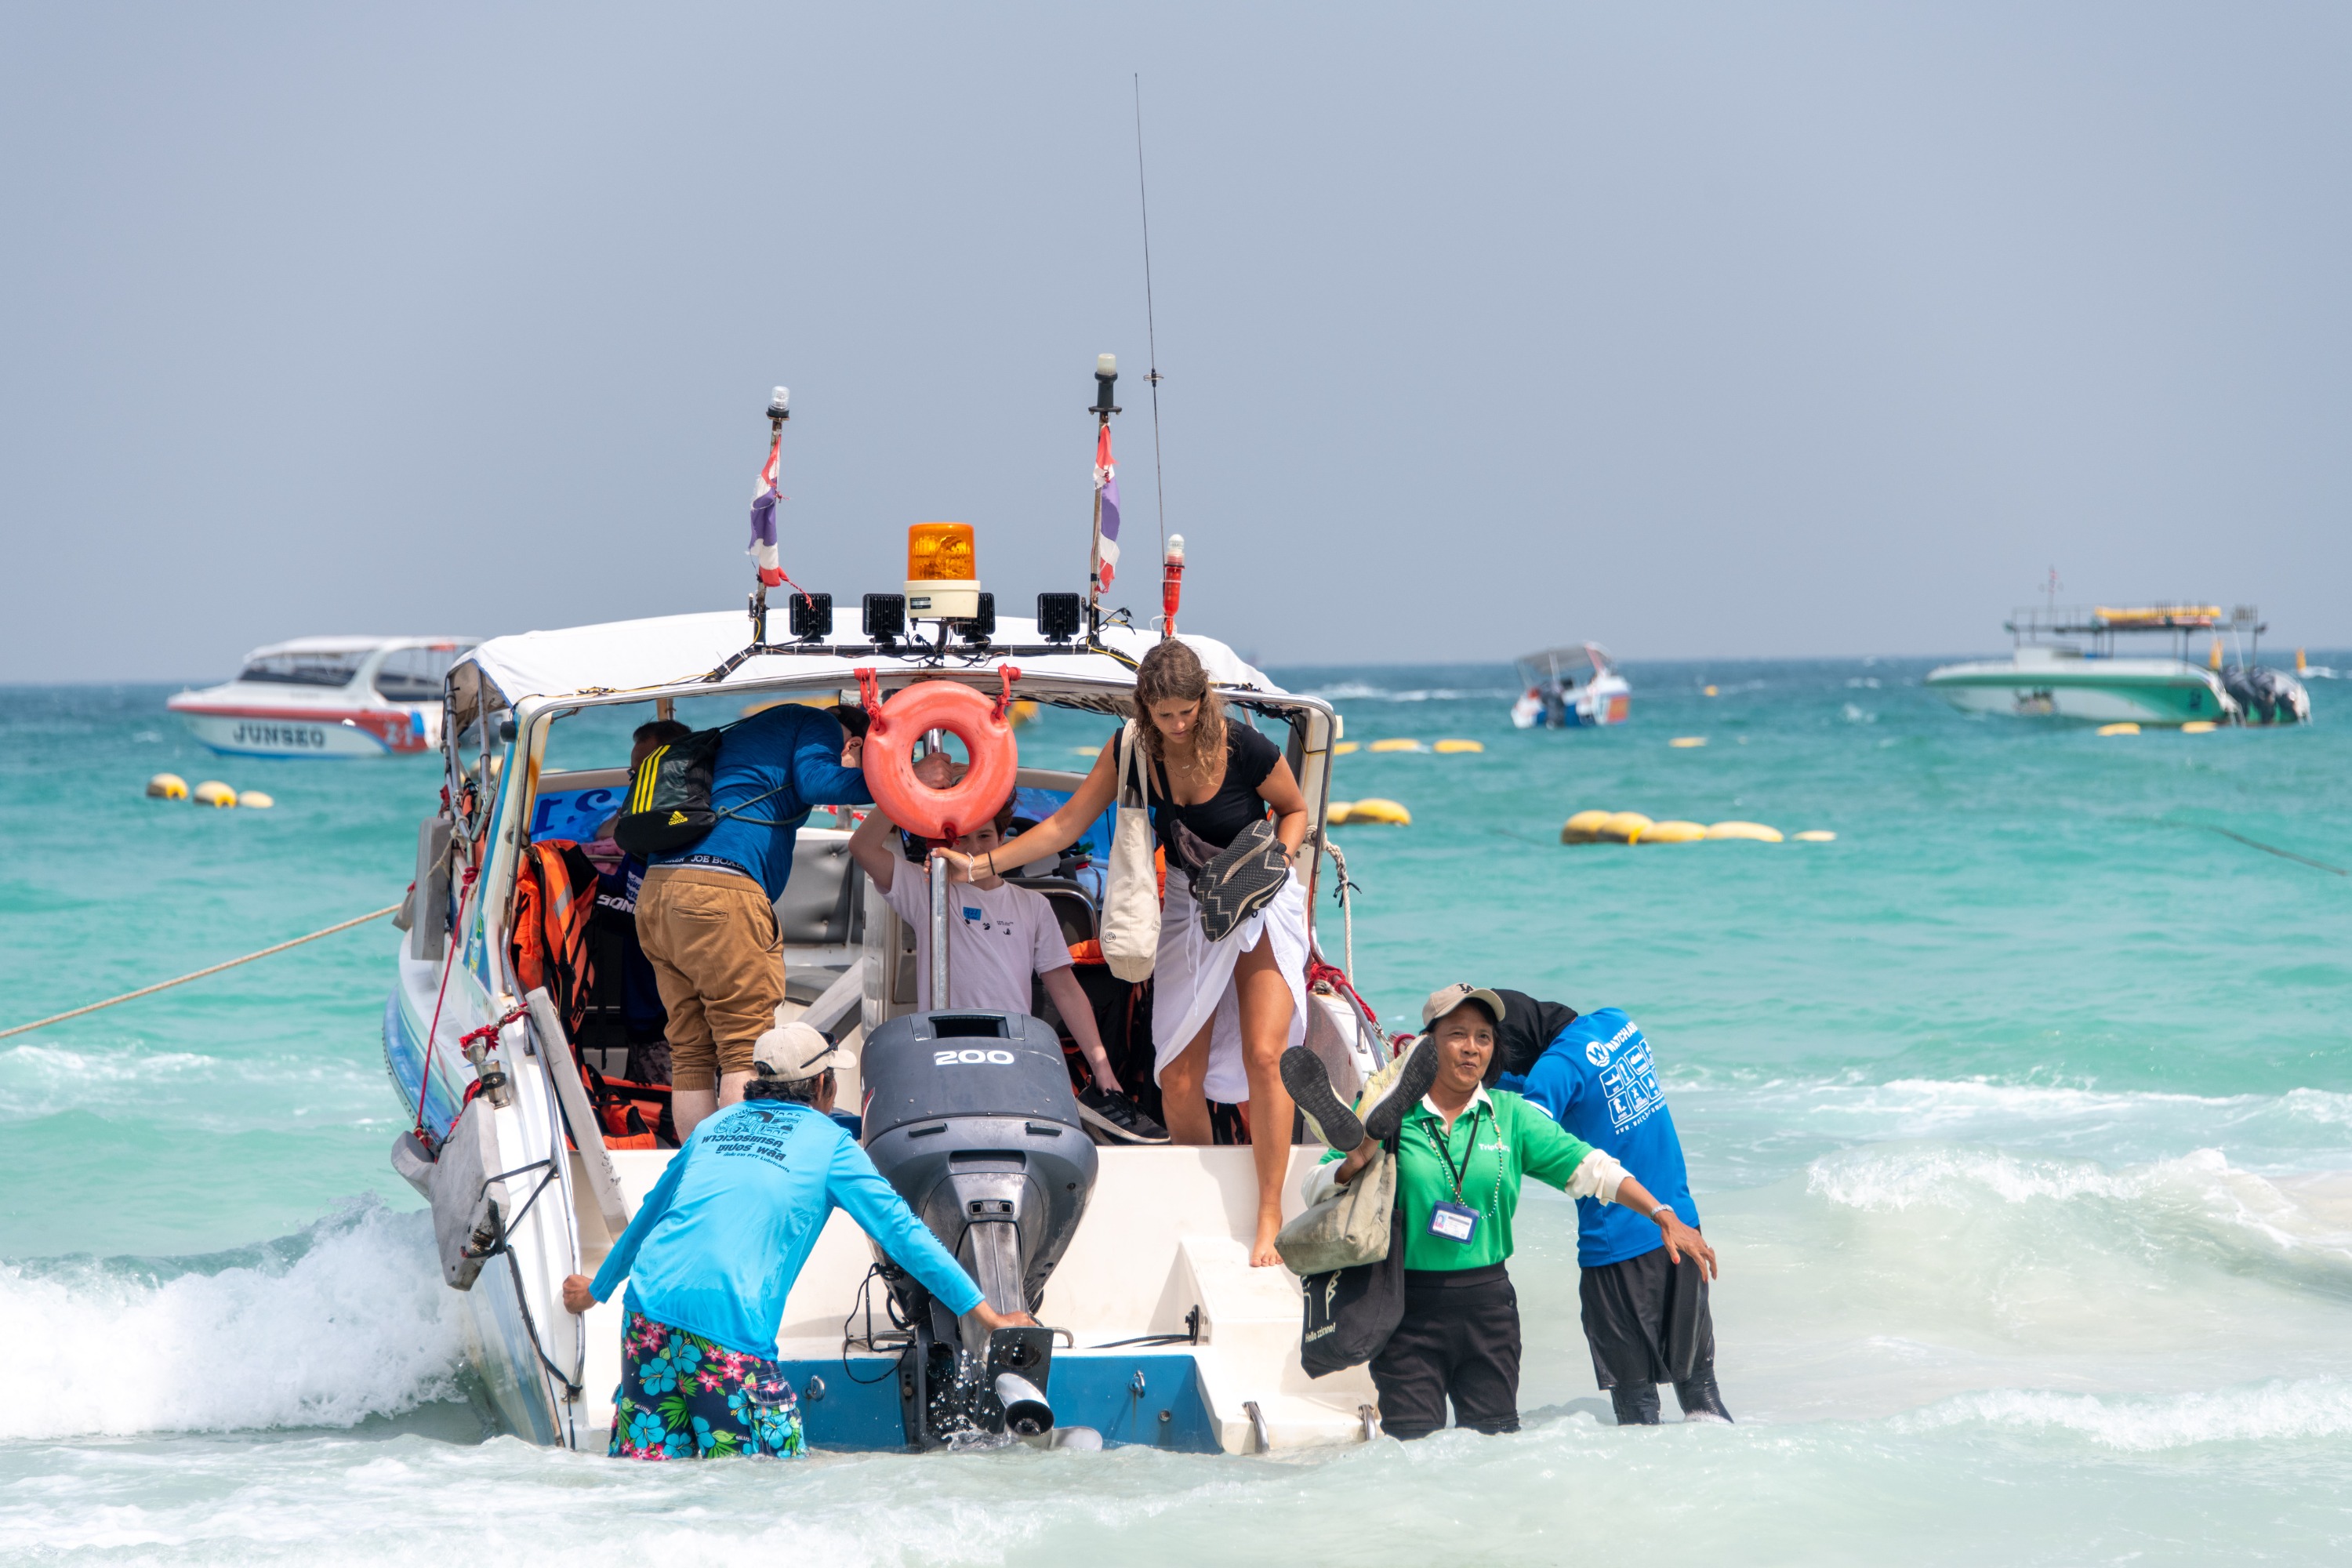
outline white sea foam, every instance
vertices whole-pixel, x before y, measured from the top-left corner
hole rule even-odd
[[[2012,1429],[2046,1429],[2078,1433],[2104,1447],[2147,1452],[2211,1443],[2325,1437],[2352,1433],[2352,1384],[2336,1378],[2269,1382],[2256,1386],[2147,1397],[2087,1394],[2022,1389],[1989,1391],[1957,1396],[1891,1421],[1896,1431],[1919,1432],[1969,1424]]]
[[[133,1084],[165,1092],[145,1096],[149,1103],[171,1105],[176,1120],[203,1119],[208,1104],[202,1092],[205,1086],[222,1085],[240,1095],[252,1085],[381,1083],[381,1075],[346,1058],[278,1054],[240,1059],[184,1051],[151,1051],[133,1046],[110,1051],[89,1051],[26,1043],[0,1051],[0,1119],[28,1119],[80,1108],[106,1111],[122,1105],[124,1086]]]
[[[169,1278],[120,1262],[0,1266],[0,1342],[8,1345],[12,1379],[24,1395],[0,1405],[0,1438],[348,1425],[448,1394],[460,1352],[457,1297],[441,1283],[425,1213],[394,1214],[369,1201],[246,1263]]]

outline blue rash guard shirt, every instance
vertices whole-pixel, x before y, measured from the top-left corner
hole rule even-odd
[[[984,1300],[977,1285],[880,1174],[868,1157],[832,1119],[810,1105],[760,1100],[731,1105],[702,1121],[680,1148],[595,1276],[591,1289],[600,1301],[627,1278],[626,1310],[708,1338],[733,1351],[772,1360],[786,1299],[833,1209],[839,1206],[959,1317]]]
[[[740,811],[741,816],[723,816],[705,837],[690,846],[652,856],[652,865],[712,864],[737,869],[760,882],[772,902],[782,895],[791,873],[798,828],[814,805],[871,805],[873,798],[861,771],[842,766],[839,758],[845,741],[838,721],[822,710],[781,703],[727,729],[715,759],[710,800],[715,812]]]
[[[1650,1048],[1639,1027],[1620,1009],[1605,1008],[1576,1019],[1555,1037],[1519,1084],[1506,1074],[1496,1087],[1517,1089],[1527,1102],[1550,1116],[1564,1131],[1618,1160],[1634,1179],[1693,1228],[1701,1225],[1690,1191],[1683,1150],[1657,1079]],[[1594,1268],[1637,1257],[1664,1245],[1659,1226],[1643,1214],[1580,1197],[1580,1265]]]

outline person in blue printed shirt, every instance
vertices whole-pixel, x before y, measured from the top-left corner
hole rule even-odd
[[[1672,1383],[1685,1419],[1730,1421],[1717,1384],[1707,1275],[1694,1258],[1669,1259],[1657,1226],[1628,1210],[1579,1198],[1581,1320],[1599,1384],[1610,1393],[1620,1425],[1655,1424],[1660,1420],[1659,1382]],[[1571,1134],[1612,1157],[1689,1226],[1703,1228],[1690,1191],[1684,1153],[1658,1079],[1649,1043],[1631,1018],[1614,1007],[1580,1016],[1572,1009],[1513,991],[1501,991],[1507,1013],[1494,1062],[1495,1086],[1517,1092]]]
[[[622,1363],[609,1454],[654,1460],[755,1455],[793,1458],[806,1450],[794,1392],[778,1360],[776,1334],[787,1297],[834,1208],[842,1208],[898,1262],[960,1317],[968,1315],[986,1330],[1034,1322],[1026,1313],[1002,1314],[829,1114],[835,1101],[837,1047],[812,1026],[795,1022],[772,1029],[756,1043],[745,1098],[705,1119],[672,1159],[594,1277],[570,1275],[562,1288],[566,1310],[583,1315],[626,1281]]]

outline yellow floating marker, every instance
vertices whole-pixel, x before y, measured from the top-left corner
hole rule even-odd
[[[1041,712],[1040,705],[1034,700],[1021,700],[1013,702],[1006,712],[1011,726],[1021,727],[1036,721]]]
[[[1667,820],[1654,823],[1642,832],[1638,841],[1644,844],[1674,844],[1703,841],[1707,836],[1707,829],[1704,825],[1685,820]]]
[[[1827,830],[1806,830],[1793,834],[1795,841],[1815,843],[1825,843],[1836,841],[1837,834]]]
[[[1331,801],[1327,804],[1324,820],[1327,826],[1345,825],[1348,821],[1354,803],[1340,801]]]
[[[1598,826],[1595,837],[1599,841],[1632,844],[1640,842],[1644,832],[1653,826],[1653,819],[1639,812],[1619,812],[1609,815]]]
[[[220,807],[233,807],[237,805],[236,792],[226,784],[216,780],[206,780],[196,784],[192,792],[192,798],[196,804]]]
[[[1357,801],[1350,805],[1346,820],[1349,825],[1373,824],[1409,826],[1412,819],[1408,809],[1396,801],[1376,797]]]
[[[1709,698],[1713,698],[1718,696],[1718,688],[1713,685],[1707,685],[1703,689],[1703,695]]]
[[[1671,748],[1679,749],[1692,749],[1703,747],[1707,743],[1706,738],[1702,736],[1685,736],[1672,738],[1668,743]]]
[[[1332,755],[1339,756],[1350,754],[1360,749],[1360,742],[1339,742],[1332,746]]]
[[[266,809],[275,806],[274,797],[265,792],[255,790],[238,792],[235,803],[239,808]]]
[[[1433,751],[1442,754],[1480,753],[1485,750],[1483,743],[1475,740],[1460,739],[1442,739],[1433,743]]]
[[[2180,725],[2180,731],[2185,734],[2193,734],[2211,732],[2218,729],[2215,721],[2187,721]]]
[[[1391,738],[1371,742],[1369,749],[1374,753],[1416,752],[1423,750],[1421,743],[1416,740],[1399,738]]]
[[[2100,726],[2096,731],[2099,736],[2136,735],[2141,732],[2141,726],[2136,722],[2125,721]]]
[[[1784,837],[1778,829],[1757,823],[1735,820],[1713,824],[1706,830],[1708,840],[1747,840],[1775,843],[1783,842]]]
[[[1560,842],[1564,844],[1590,843],[1598,840],[1600,827],[1613,815],[1606,810],[1590,809],[1573,814],[1563,826],[1560,834]]]
[[[179,774],[162,773],[152,777],[147,783],[145,793],[148,797],[177,800],[188,798],[190,787]]]
[[[1078,756],[1092,757],[1098,756],[1103,747],[1098,745],[1090,747],[1087,746],[1072,747],[1072,753]]]

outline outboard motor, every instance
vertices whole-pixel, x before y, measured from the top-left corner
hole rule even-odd
[[[875,1031],[862,1052],[863,1129],[866,1152],[881,1173],[973,1276],[993,1309],[1005,1313],[1035,1311],[1049,1277],[1076,1230],[1097,1173],[1097,1151],[1079,1119],[1057,1035],[1044,1021],[1021,1014],[936,1011],[891,1019]],[[1054,1334],[1045,1328],[1013,1328],[966,1345],[954,1315],[886,1257],[882,1268],[902,1320],[913,1325],[914,1342],[901,1362],[901,1394],[908,1441],[920,1448],[984,1435],[1040,1436],[1055,1426],[1046,1394]]]
[[[2225,691],[2236,701],[2246,722],[2266,724],[2309,721],[2309,698],[2304,686],[2282,671],[2264,666],[2232,665],[2221,673]]]

